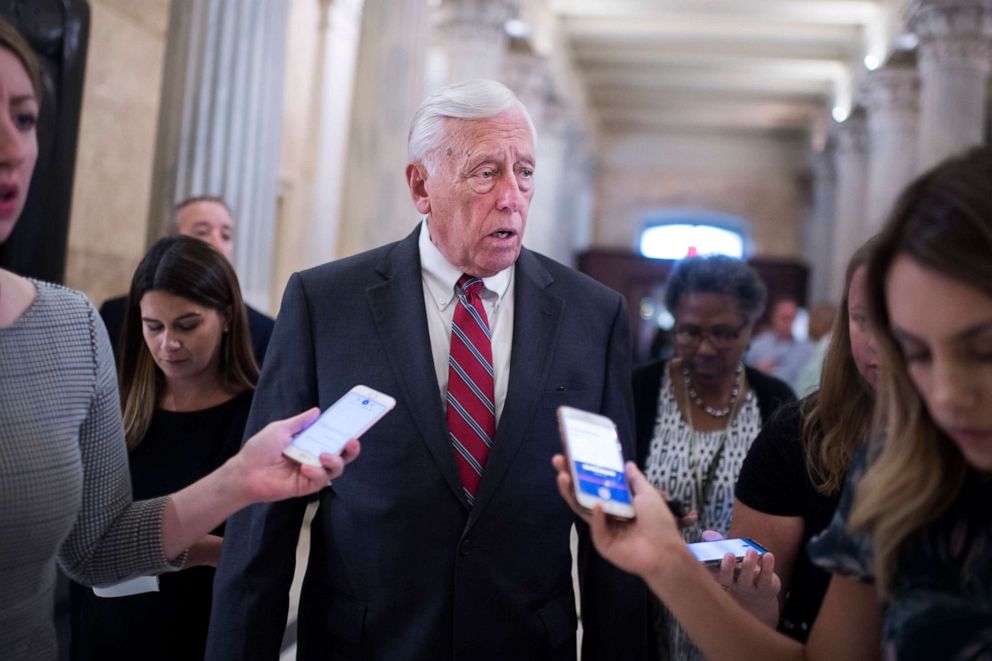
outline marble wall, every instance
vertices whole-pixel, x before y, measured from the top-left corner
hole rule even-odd
[[[70,223],[66,285],[85,291],[97,305],[105,298],[125,292],[146,244],[151,176],[170,0],[90,0],[92,20],[80,125],[80,133]]]
[[[645,221],[645,213],[676,208],[688,208],[736,215],[750,221],[755,256],[795,258],[801,254],[802,225],[808,208],[809,186],[796,175],[804,169],[809,145],[802,137],[750,135],[680,135],[602,137],[599,158],[599,174],[597,178],[593,244],[597,247],[634,249]]]

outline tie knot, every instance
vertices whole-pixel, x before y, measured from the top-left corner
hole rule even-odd
[[[463,274],[459,279],[456,285],[458,289],[464,292],[466,296],[479,296],[484,286],[483,279]]]

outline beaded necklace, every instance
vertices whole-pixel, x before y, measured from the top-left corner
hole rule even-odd
[[[728,404],[725,408],[717,409],[705,404],[692,385],[690,374],[688,367],[683,364],[682,369],[682,373],[683,379],[689,398],[706,413],[712,417],[721,418],[727,417],[733,410],[741,389],[742,381],[744,372],[743,363],[738,363],[735,372],[735,381],[729,397]]]

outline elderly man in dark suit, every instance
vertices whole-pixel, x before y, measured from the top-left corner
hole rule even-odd
[[[396,408],[364,435],[362,458],[320,495],[299,609],[298,659],[448,660],[525,659],[575,661],[576,622],[568,534],[575,518],[558,495],[549,458],[561,449],[554,410],[564,404],[605,414],[617,421],[627,456],[631,456],[628,313],[621,295],[521,245],[534,185],[534,129],[524,107],[505,86],[487,80],[450,85],[428,98],[415,115],[410,132],[407,179],[414,205],[425,219],[406,239],[294,275],[288,283],[248,424],[248,434],[271,420],[316,404],[325,409],[359,382],[396,397]],[[287,597],[306,500],[251,507],[229,520],[216,579],[208,659],[276,659],[286,619]],[[581,557],[586,658],[638,658],[644,634],[644,589],[629,576],[609,570],[586,552]]]

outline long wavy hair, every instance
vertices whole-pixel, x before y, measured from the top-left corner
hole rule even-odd
[[[870,533],[874,550],[874,571],[881,596],[887,597],[898,566],[899,554],[909,538],[938,520],[955,503],[968,473],[968,464],[958,448],[934,421],[909,375],[901,348],[891,333],[885,287],[887,275],[895,259],[904,255],[920,265],[975,288],[992,298],[992,148],[983,147],[946,161],[917,180],[900,197],[869,262],[867,278],[869,313],[874,324],[881,360],[880,383],[876,422],[885,421],[885,440],[857,487],[849,526]]]
[[[843,485],[854,454],[870,436],[875,399],[874,391],[858,371],[852,352],[849,324],[850,318],[848,308],[850,287],[856,272],[867,263],[875,243],[871,239],[855,251],[847,265],[843,292],[839,309],[835,316],[821,374],[819,390],[800,403],[806,470],[818,493],[829,495],[837,493]]]
[[[252,350],[246,310],[236,275],[228,260],[219,252],[201,240],[184,236],[173,236],[158,240],[141,261],[133,277],[125,311],[123,344],[119,377],[126,441],[129,449],[135,448],[146,434],[164,385],[164,376],[155,363],[143,336],[140,302],[146,292],[161,291],[186,299],[204,307],[229,315],[228,331],[222,335],[218,370],[223,388],[235,394],[254,388],[258,378],[258,369]]]

